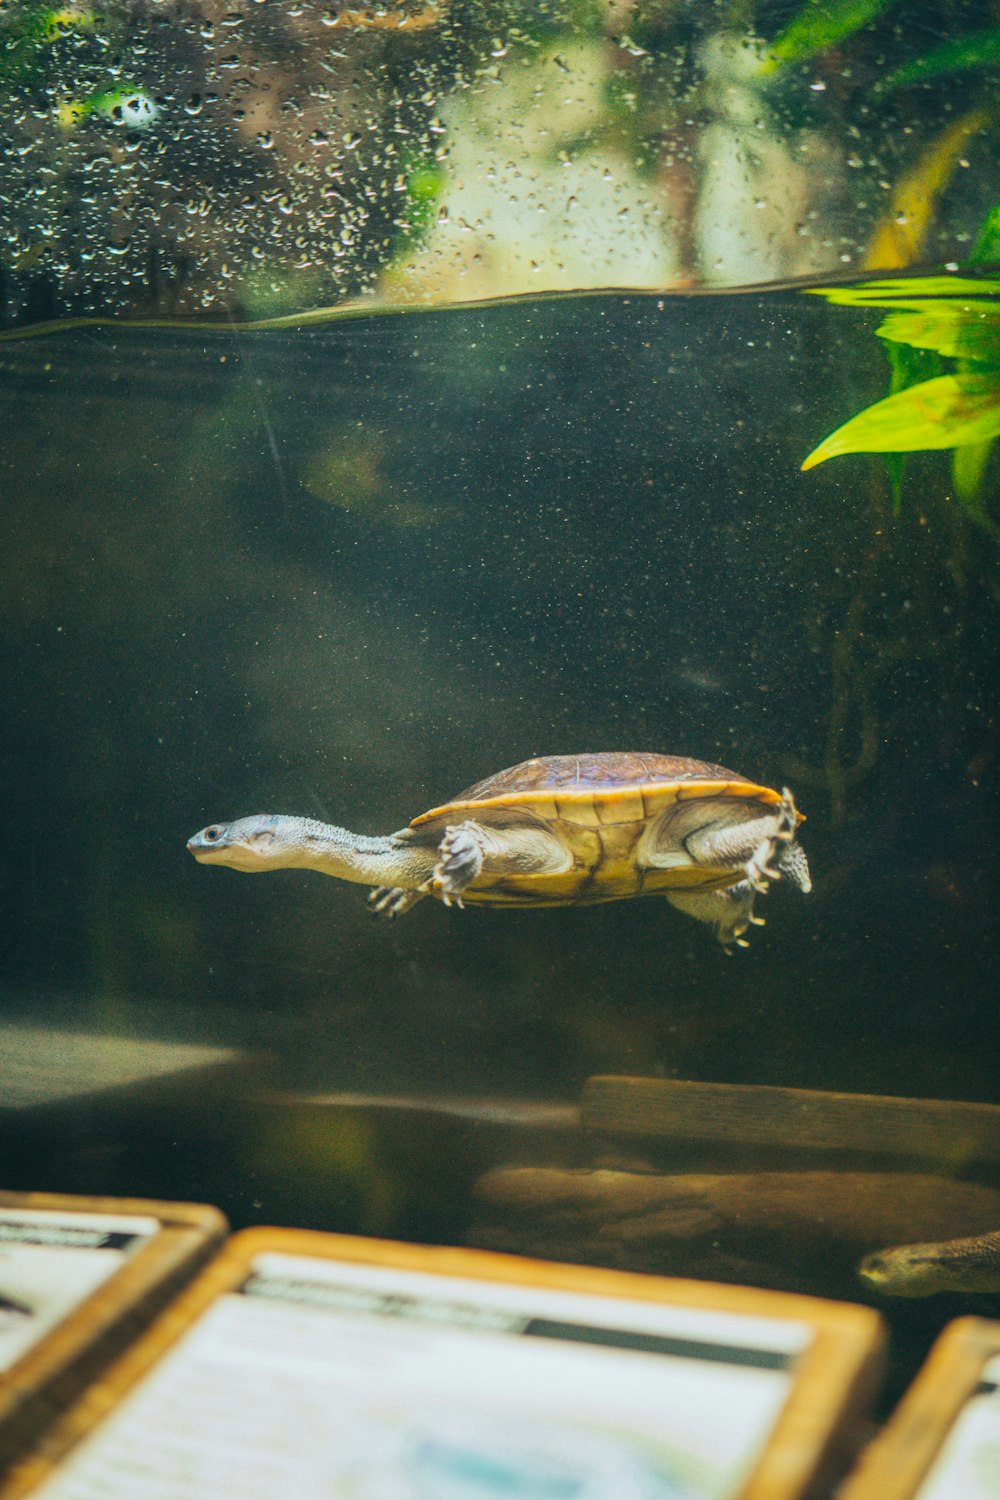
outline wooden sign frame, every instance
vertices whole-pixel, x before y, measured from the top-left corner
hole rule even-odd
[[[634,1303],[645,1303],[650,1320],[661,1319],[663,1307],[787,1322],[807,1329],[806,1343],[790,1364],[791,1383],[765,1445],[737,1500],[806,1500],[843,1470],[863,1438],[868,1407],[881,1375],[885,1345],[884,1326],[878,1314],[869,1308],[783,1293],[556,1264],[474,1250],[426,1247],[307,1231],[258,1228],[239,1232],[155,1324],[87,1391],[49,1434],[42,1449],[27,1457],[0,1487],[0,1500],[19,1500],[37,1490],[83,1437],[87,1436],[184,1336],[217,1299],[246,1286],[260,1257],[278,1255],[313,1258],[338,1264],[443,1278],[441,1298],[455,1297],[455,1280],[519,1288],[547,1295],[555,1291],[634,1304],[621,1321],[640,1327]],[[460,1301],[475,1304],[474,1284]],[[719,1410],[720,1427],[728,1421],[726,1411]]]
[[[120,1352],[211,1255],[229,1231],[222,1212],[210,1206],[145,1200],[37,1193],[0,1192],[0,1217],[13,1211],[51,1214],[57,1223],[61,1217],[82,1215],[125,1220],[151,1219],[160,1225],[110,1275],[0,1373],[0,1463],[4,1463],[37,1441],[39,1433],[73,1400],[102,1367]]]
[[[965,1316],[947,1325],[932,1347],[930,1354],[885,1427],[864,1452],[838,1496],[838,1500],[916,1500],[947,1440],[970,1398],[977,1392],[985,1365],[1000,1354],[1000,1322]]]

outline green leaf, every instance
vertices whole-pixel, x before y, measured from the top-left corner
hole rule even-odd
[[[980,507],[980,497],[983,477],[994,445],[994,439],[986,439],[980,442],[963,445],[955,450],[952,460],[952,476],[956,495],[964,504],[978,511]]]
[[[779,66],[801,62],[844,39],[872,21],[890,4],[893,0],[808,0],[807,4],[767,48],[767,56],[760,69],[761,74],[773,73]]]
[[[902,310],[889,312],[877,330],[879,337],[893,344],[934,351],[942,355],[1000,366],[1000,305],[982,304],[978,306],[928,303],[919,311]]]
[[[954,448],[963,444],[983,442],[1000,434],[1000,375],[945,375],[906,388],[863,410],[825,439],[806,459],[801,468],[806,471],[833,457],[860,452],[900,452]]]
[[[94,30],[95,12],[85,8],[39,6],[14,7],[12,18],[8,20],[8,6],[0,7],[0,84],[19,84],[39,73],[46,59],[46,46],[73,32],[82,32]]]
[[[877,84],[875,92],[881,94],[916,83],[940,77],[961,70],[1000,63],[1000,27],[985,29],[944,44],[925,53],[896,69]]]
[[[889,343],[885,350],[890,366],[890,394],[894,393],[936,377],[942,373],[942,361],[935,352],[901,343]],[[907,457],[906,453],[885,453],[883,459],[889,485],[893,513],[898,514],[901,508],[903,484]]]
[[[997,204],[986,216],[981,226],[971,253],[967,260],[971,264],[979,264],[1000,261],[1000,204]]]
[[[1000,293],[1000,278],[978,278],[939,275],[926,277],[904,277],[894,280],[873,280],[846,286],[805,288],[807,294],[822,296],[831,304],[868,307],[924,309],[927,298],[958,299],[974,299],[970,306],[1000,309],[1000,304],[994,304],[987,300],[991,295]]]
[[[890,342],[885,350],[890,366],[891,374],[889,394],[893,394],[904,389],[930,380],[944,373],[941,359],[936,351],[904,342]],[[890,314],[886,321],[897,315]]]

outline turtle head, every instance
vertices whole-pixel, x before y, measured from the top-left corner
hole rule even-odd
[[[248,873],[261,872],[295,866],[302,851],[298,831],[300,820],[281,816],[255,815],[231,821],[210,824],[192,837],[186,846],[199,863],[224,865]]]

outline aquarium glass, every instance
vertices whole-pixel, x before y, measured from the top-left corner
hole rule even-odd
[[[11,0],[0,9],[0,607],[4,630],[0,756],[9,814],[1,844],[4,1188],[212,1201],[237,1225],[266,1222],[470,1245],[871,1301],[892,1318],[904,1371],[949,1315],[992,1308],[990,1287],[910,1298],[858,1276],[860,1259],[884,1247],[1000,1229],[996,1004],[1000,561],[994,441],[1000,430],[996,175],[1000,11],[990,4],[430,2],[354,9],[278,0],[44,6]],[[385,836],[491,774],[533,757],[619,751],[694,757],[796,801],[814,889],[773,878],[740,947],[656,897],[529,909],[423,902],[391,921],[370,915],[364,886],[294,869],[257,878],[197,864],[184,845],[202,827],[251,814],[289,814]],[[627,1113],[634,1079],[726,1086],[679,1125]],[[592,1079],[622,1077],[619,1111],[594,1117]]]

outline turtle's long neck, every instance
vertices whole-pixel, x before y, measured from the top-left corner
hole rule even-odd
[[[340,827],[305,818],[283,817],[274,820],[276,839],[287,848],[287,856],[280,860],[285,867],[310,869],[353,882],[415,889],[429,877],[433,866],[431,852],[409,846],[402,835],[372,836],[357,834]]]

